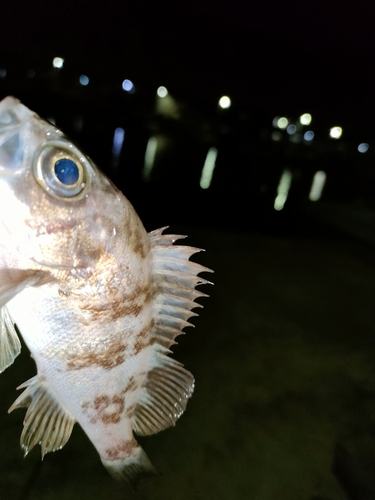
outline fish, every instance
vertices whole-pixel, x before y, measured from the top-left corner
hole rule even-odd
[[[156,473],[154,468],[135,436],[151,435],[174,425],[185,409],[194,389],[194,376],[171,356],[171,346],[197,313],[192,310],[203,306],[196,300],[207,295],[195,287],[211,282],[199,276],[203,272],[212,272],[208,268],[189,259],[202,249],[174,243],[186,236],[166,233],[167,227],[147,232],[130,202],[82,151],[54,125],[44,120],[14,97],[9,96],[0,101],[0,373],[13,363],[21,348],[18,331],[22,336],[36,365],[37,374],[17,388],[23,390],[8,411],[26,407],[20,443],[25,456],[39,443],[42,455],[61,449],[69,439],[75,422],[80,425],[95,447],[104,466],[115,479],[132,483],[141,477]]]

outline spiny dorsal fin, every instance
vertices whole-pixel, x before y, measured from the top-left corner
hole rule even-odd
[[[6,307],[5,306],[0,309],[0,373],[4,371],[7,367],[11,365],[16,357],[17,357],[21,350],[21,345],[13,322]]]
[[[151,334],[154,341],[155,353],[154,363],[148,373],[146,381],[143,387],[133,419],[133,429],[137,434],[146,435],[156,433],[173,425],[186,408],[187,402],[194,389],[194,379],[191,373],[183,368],[182,364],[168,357],[170,347],[177,336],[181,334],[184,327],[193,325],[187,321],[190,317],[196,315],[191,309],[202,306],[194,301],[197,297],[208,296],[194,289],[197,285],[210,283],[197,275],[202,272],[213,272],[200,264],[189,261],[190,256],[202,250],[188,246],[172,245],[175,241],[185,236],[162,234],[166,227],[149,233],[153,261],[154,283],[154,324]]]
[[[54,397],[43,384],[38,380],[38,376],[35,376],[18,387],[18,389],[26,388],[25,390],[17,399],[7,412],[11,413],[15,408],[28,407],[24,421],[24,425],[20,441],[21,446],[26,456],[36,444],[41,444],[42,459],[46,453],[55,451],[62,448],[68,440],[71,434],[75,421],[74,417],[58,403]]]

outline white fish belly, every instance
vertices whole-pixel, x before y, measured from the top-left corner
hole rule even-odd
[[[50,393],[64,409],[68,410],[90,438],[103,460],[122,460],[132,453],[133,448],[137,446],[132,434],[132,419],[140,394],[142,384],[153,362],[154,355],[153,346],[148,346],[151,312],[151,308],[146,306],[135,318],[130,316],[111,323],[111,329],[101,329],[96,325],[89,325],[84,329],[75,329],[76,323],[72,310],[64,310],[56,288],[47,284],[45,288],[26,289],[9,303],[9,311],[24,337],[38,368],[38,378],[48,389]]]

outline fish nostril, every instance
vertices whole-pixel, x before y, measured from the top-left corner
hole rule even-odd
[[[1,113],[0,114],[0,127],[3,125],[17,124],[19,122],[16,116],[12,112],[8,110]]]
[[[6,169],[13,170],[19,167],[23,159],[22,139],[18,133],[16,133],[5,140],[0,146],[0,166]]]

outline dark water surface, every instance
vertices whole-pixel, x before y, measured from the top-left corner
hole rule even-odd
[[[196,388],[187,410],[174,428],[140,441],[160,474],[140,484],[136,497],[148,500],[217,500],[240,499],[264,500],[351,499],[331,470],[335,459],[342,468],[343,456],[350,462],[350,473],[360,469],[362,486],[371,490],[375,477],[371,466],[375,458],[375,253],[361,243],[325,232],[301,236],[280,236],[232,233],[200,229],[182,229],[189,237],[186,243],[207,249],[196,259],[215,270],[215,286],[204,290],[212,296],[204,301],[205,307],[194,321],[197,328],[188,330],[175,348],[176,358],[184,363],[196,378]],[[77,426],[65,448],[40,460],[39,449],[34,449],[24,461],[19,445],[24,411],[18,410],[7,416],[7,410],[17,395],[15,388],[36,373],[25,347],[22,354],[0,378],[0,435],[2,452],[0,456],[0,498],[16,500],[118,499],[131,498],[105,471],[93,446]]]

